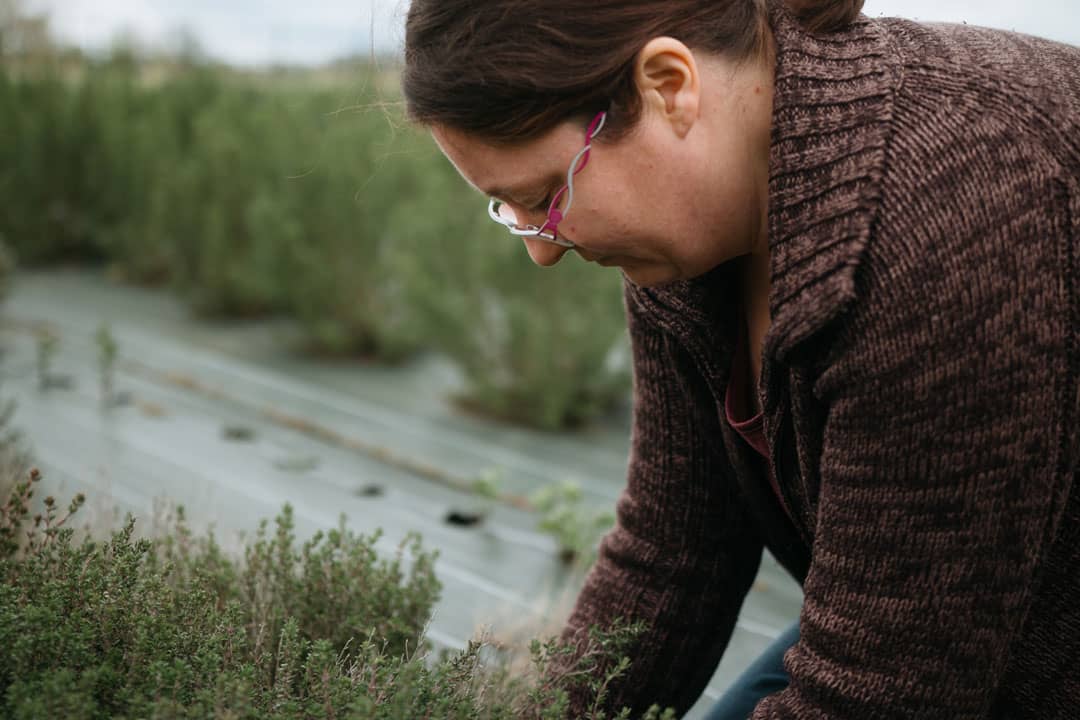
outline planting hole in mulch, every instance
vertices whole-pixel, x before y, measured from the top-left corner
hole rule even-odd
[[[447,514],[444,519],[447,524],[465,527],[470,527],[478,524],[483,520],[484,515],[480,513],[451,509]]]
[[[382,486],[375,484],[367,484],[356,489],[355,494],[362,497],[381,497],[384,493],[384,489]]]
[[[254,430],[250,427],[239,425],[227,425],[222,428],[222,435],[227,440],[235,442],[249,442],[253,440],[255,436]]]

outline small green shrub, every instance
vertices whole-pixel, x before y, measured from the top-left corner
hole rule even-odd
[[[585,424],[628,396],[630,376],[618,272],[586,266],[571,253],[556,269],[534,268],[519,243],[487,219],[483,199],[467,188],[424,131],[404,125],[400,109],[368,89],[351,91],[372,69],[357,69],[354,81],[318,84],[253,77],[189,60],[147,69],[129,51],[119,50],[105,60],[87,60],[67,70],[51,64],[16,74],[0,64],[0,192],[8,212],[0,213],[0,235],[28,265],[80,259],[106,259],[115,275],[133,281],[171,284],[203,315],[240,316],[286,313],[298,320],[313,351],[397,362],[424,348],[442,351],[460,367],[466,386],[456,401],[467,409],[550,430]]]
[[[585,424],[625,398],[630,389],[630,372],[624,349],[627,345],[619,273],[587,265],[571,252],[555,267],[541,269],[533,265],[521,243],[488,219],[483,198],[470,189],[431,145],[426,150],[430,170],[419,177],[417,189],[397,207],[393,262],[409,293],[409,303],[421,319],[427,338],[459,366],[467,384],[459,403],[488,414],[545,429],[558,429]]]
[[[189,152],[177,160],[178,178],[172,182],[172,201],[181,204],[190,216],[193,235],[186,237],[174,236],[175,281],[199,312],[208,315],[244,316],[271,313],[283,308],[283,290],[287,281],[281,233],[258,233],[251,220],[264,195],[276,198],[276,186],[283,183],[292,170],[284,159],[288,151],[297,146],[298,139],[283,103],[249,87],[236,86],[220,94],[193,118],[193,140]]]
[[[428,340],[408,303],[407,278],[396,272],[390,261],[395,249],[394,208],[413,193],[418,176],[427,169],[416,161],[415,149],[421,140],[414,131],[397,132],[394,115],[390,120],[372,106],[363,111],[332,113],[334,94],[326,93],[306,101],[304,118],[311,139],[307,155],[293,154],[294,174],[280,189],[276,210],[292,220],[294,237],[283,244],[290,274],[286,292],[288,311],[301,322],[314,349],[335,354],[357,355],[392,362],[406,359]],[[284,229],[290,225],[277,219],[266,225]],[[410,232],[412,220],[404,226]]]
[[[343,718],[552,719],[565,717],[571,696],[584,698],[585,717],[601,720],[608,686],[628,669],[625,652],[643,628],[618,623],[604,633],[594,629],[579,649],[552,641],[531,643],[532,672],[513,676],[504,665],[490,662],[491,648],[477,640],[461,653],[430,654],[422,633],[440,588],[432,570],[436,555],[422,551],[418,537],[407,538],[393,560],[380,560],[374,548],[380,535],[356,536],[341,524],[295,548],[291,507],[286,504],[271,535],[264,520],[240,562],[225,554],[210,535],[194,538],[179,509],[170,533],[155,539],[135,539],[132,516],[105,540],[75,542],[70,520],[85,500],[80,494],[61,515],[54,498],[45,498],[42,511],[29,521],[35,485],[40,477],[36,470],[15,487],[0,512],[0,713],[11,718]],[[656,707],[645,717],[660,718]]]
[[[0,215],[0,232],[24,265],[35,265],[47,262],[100,256],[100,249],[93,241],[92,200],[87,196],[86,171],[82,149],[95,143],[94,128],[81,117],[76,97],[69,89],[57,68],[50,63],[19,79],[5,78],[0,84],[0,196],[5,197],[5,209]],[[0,77],[6,74],[0,65]]]
[[[558,543],[563,560],[568,563],[577,562],[584,566],[591,565],[595,555],[595,548],[599,538],[614,525],[615,517],[610,511],[584,508],[581,486],[573,481],[565,480],[542,487],[530,496],[530,501],[541,515],[537,526],[554,537]]]
[[[214,71],[196,63],[185,63],[178,68],[175,75],[159,85],[137,85],[139,102],[126,122],[116,124],[127,131],[121,136],[111,131],[102,152],[112,158],[124,159],[122,165],[114,159],[108,167],[123,167],[117,180],[107,179],[106,184],[114,184],[127,193],[122,209],[102,231],[101,242],[105,248],[114,274],[131,282],[182,285],[181,261],[189,257],[187,250],[200,239],[202,211],[187,204],[198,197],[198,167],[188,160],[199,151],[196,145],[195,123],[198,116],[212,106],[223,91],[223,83]]]

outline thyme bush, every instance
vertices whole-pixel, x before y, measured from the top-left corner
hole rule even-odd
[[[296,547],[291,507],[286,504],[270,532],[264,520],[241,561],[226,555],[210,534],[194,538],[180,509],[171,530],[161,537],[136,539],[131,515],[107,539],[75,541],[70,521],[85,499],[79,494],[63,512],[52,497],[44,499],[42,512],[29,519],[39,473],[16,483],[0,514],[0,716],[15,718],[374,718],[390,720],[429,718],[552,719],[566,717],[570,693],[585,693],[588,717],[600,720],[608,685],[629,667],[623,652],[642,627],[618,625],[602,633],[594,628],[580,653],[553,640],[531,642],[532,673],[516,675],[485,657],[486,643],[472,640],[464,652],[431,654],[422,633],[440,589],[432,568],[437,554],[422,550],[418,536],[407,537],[392,560],[381,560],[375,549],[380,534],[355,535],[343,524]],[[644,717],[662,717],[656,707]]]

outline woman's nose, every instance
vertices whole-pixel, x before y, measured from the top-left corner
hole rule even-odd
[[[569,249],[541,239],[528,237],[523,239],[531,259],[538,265],[546,267],[551,266],[557,263],[567,251]]]

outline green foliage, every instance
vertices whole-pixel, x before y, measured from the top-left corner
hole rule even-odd
[[[279,308],[284,277],[279,233],[255,234],[251,215],[258,211],[260,198],[271,191],[262,187],[277,175],[283,180],[288,172],[278,164],[277,140],[289,142],[289,136],[274,137],[270,129],[276,121],[274,107],[253,91],[241,88],[224,94],[196,117],[193,151],[184,158],[182,174],[186,173],[193,179],[174,192],[174,201],[178,200],[196,216],[198,241],[185,243],[177,259],[178,280],[199,311],[210,314],[245,315],[261,313]]]
[[[9,295],[12,274],[16,268],[17,260],[15,253],[9,246],[5,240],[2,233],[0,233],[0,300],[5,299]]]
[[[109,186],[110,222],[100,231],[100,240],[116,273],[128,280],[145,283],[173,282],[183,287],[185,264],[201,240],[205,215],[201,207],[189,204],[199,200],[200,167],[190,159],[197,152],[196,119],[216,102],[223,90],[221,81],[210,69],[191,64],[162,84],[148,86],[130,77],[131,88],[121,85],[121,78],[113,78],[113,93],[135,92],[138,103],[123,95],[124,104],[117,104],[104,97],[94,104],[102,129],[99,164],[110,171],[104,183]],[[91,69],[88,73],[87,92],[103,91],[111,87],[98,76],[108,74],[108,69]]]
[[[537,527],[552,535],[558,542],[563,559],[567,562],[576,561],[585,566],[592,565],[596,543],[614,524],[614,517],[610,511],[596,511],[584,507],[581,486],[573,481],[566,480],[539,488],[529,499],[541,516]]]
[[[31,76],[13,79],[0,70],[0,185],[0,196],[5,198],[4,212],[0,214],[0,232],[24,264],[39,264],[47,260],[93,257],[101,254],[92,237],[93,212],[96,205],[84,149],[94,142],[93,127],[82,117],[77,95],[70,90],[55,67],[45,66]]]
[[[488,468],[473,478],[470,484],[470,489],[476,499],[475,503],[468,513],[483,520],[490,514],[497,503],[501,500],[504,471],[500,468]]]
[[[483,198],[473,192],[457,177],[449,163],[429,149],[429,166],[413,196],[399,205],[395,245],[402,250],[393,256],[398,273],[408,279],[409,300],[422,320],[430,341],[458,364],[468,385],[460,400],[464,406],[545,429],[581,425],[606,411],[626,395],[629,387],[629,368],[620,351],[626,344],[619,274],[586,265],[571,252],[553,269],[535,268],[521,244],[487,218]]]
[[[211,535],[194,539],[179,510],[172,530],[162,538],[136,540],[132,516],[105,540],[76,542],[69,521],[86,499],[79,495],[61,516],[54,498],[45,498],[43,511],[29,521],[37,470],[16,485],[0,514],[0,715],[14,718],[344,718],[551,719],[565,717],[572,693],[584,699],[585,717],[601,720],[608,686],[628,670],[626,652],[643,628],[619,623],[603,633],[594,629],[580,649],[551,640],[531,644],[532,670],[520,676],[484,661],[485,642],[473,641],[465,651],[433,658],[421,634],[440,588],[433,574],[434,555],[424,552],[415,536],[404,541],[393,560],[380,560],[375,550],[379,535],[357,536],[343,527],[316,535],[296,549],[291,508],[286,504],[271,535],[264,520],[242,562],[225,555]],[[654,707],[645,718],[661,717]]]
[[[375,547],[382,534],[379,530],[367,537],[357,537],[346,529],[343,516],[337,529],[326,532],[319,531],[295,554],[291,507],[287,506],[276,521],[276,530],[272,539],[265,537],[265,520],[260,526],[255,544],[246,551],[244,570],[240,578],[241,599],[253,612],[252,632],[264,625],[272,638],[282,628],[286,617],[296,618],[306,639],[326,638],[337,648],[344,647],[350,638],[365,633],[374,633],[390,654],[399,655],[414,647],[441,588],[432,571],[436,554],[422,553],[419,536],[412,535],[402,542],[393,561],[379,563]],[[407,549],[410,558],[408,571],[402,568],[402,558]]]
[[[188,60],[151,72],[119,49],[108,58],[65,71],[53,63],[15,74],[0,66],[0,189],[7,210],[0,214],[0,234],[27,264],[104,257],[118,276],[140,282],[170,283],[203,314],[233,316],[286,313],[300,321],[313,351],[399,362],[423,347],[443,352],[459,366],[466,384],[458,401],[466,408],[546,429],[580,426],[628,395],[629,379],[619,273],[587,266],[572,255],[550,271],[534,267],[519,243],[487,219],[483,199],[468,188],[422,130],[405,126],[398,106],[379,99],[372,70],[357,71],[358,91],[343,83],[321,84],[262,81]]]
[[[304,324],[316,349],[393,360],[404,359],[421,346],[425,338],[407,301],[405,285],[409,279],[395,272],[389,261],[394,249],[393,208],[414,192],[415,176],[425,170],[410,163],[412,149],[423,140],[414,132],[397,133],[394,122],[372,107],[363,110],[326,114],[325,109],[334,107],[333,92],[307,99],[305,120],[320,120],[319,126],[308,129],[310,151],[295,159],[293,171],[281,195],[286,204],[276,204],[276,211],[291,219],[304,219],[294,240],[284,244],[290,276],[287,295],[289,311]],[[375,97],[365,95],[362,102],[376,103]],[[274,227],[287,227],[285,222],[273,220]]]
[[[490,500],[498,500],[500,496],[503,474],[503,470],[499,468],[489,468],[482,472],[473,479],[471,485],[471,490],[478,496]]]

